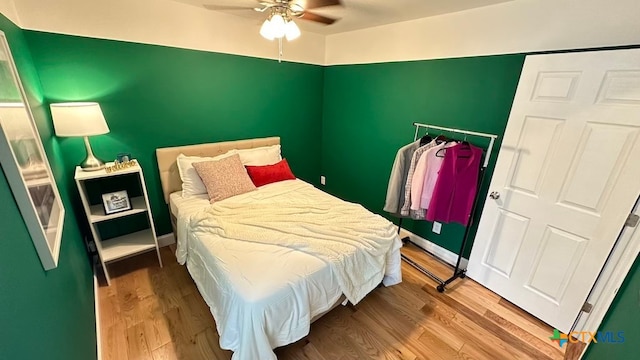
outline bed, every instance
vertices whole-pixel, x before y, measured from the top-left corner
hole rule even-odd
[[[210,204],[206,194],[182,198],[181,182],[176,163],[178,154],[193,156],[216,156],[232,149],[247,149],[279,144],[279,137],[264,138],[157,149],[158,163],[165,202],[169,205],[177,246],[176,257],[179,263],[185,265],[214,316],[222,348],[234,351],[233,360],[275,359],[274,348],[295,342],[308,334],[312,322],[338,305],[358,302],[381,282],[387,287],[401,282],[400,261],[400,242],[393,225],[385,219],[367,211],[359,205],[345,202],[319,190],[299,179],[282,181],[260,187],[254,191]]]

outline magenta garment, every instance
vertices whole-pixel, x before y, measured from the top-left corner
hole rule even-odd
[[[458,144],[446,150],[444,158],[427,212],[426,220],[445,223],[454,222],[467,226],[471,213],[475,197],[477,193],[478,179],[482,154],[482,149],[471,145],[469,149],[464,145]]]

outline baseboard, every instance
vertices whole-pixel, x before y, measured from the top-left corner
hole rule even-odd
[[[173,233],[167,233],[169,234],[162,235],[157,238],[159,247],[163,247],[175,244],[175,237]]]
[[[96,326],[96,333],[97,355],[97,360],[102,360],[101,334],[100,318],[99,297],[98,290],[99,286],[96,268],[94,264],[93,269],[94,295],[95,318]]]
[[[408,236],[412,242],[427,251],[453,266],[457,263],[458,255],[434,243],[411,232],[401,227],[400,233],[400,237],[403,238]],[[466,268],[468,263],[468,259],[462,257],[460,266],[463,270]]]

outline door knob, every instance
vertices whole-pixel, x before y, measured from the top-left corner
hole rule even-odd
[[[492,191],[489,196],[491,199],[496,200],[500,198],[500,193],[496,191]]]

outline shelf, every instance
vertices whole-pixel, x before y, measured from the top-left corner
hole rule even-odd
[[[127,216],[140,213],[147,211],[145,199],[143,196],[129,198],[133,209],[106,215],[105,213],[103,205],[99,204],[90,206],[90,215],[89,220],[91,223],[95,223]]]
[[[102,261],[107,262],[117,260],[121,258],[148,250],[155,249],[155,243],[152,230],[147,228],[146,230],[135,232],[118,237],[102,241],[101,240],[102,250]]]
[[[95,171],[83,171],[80,167],[76,167],[75,175],[75,179],[79,181],[102,178],[134,173],[140,172],[142,171],[138,163],[137,165],[116,171],[114,172],[108,173],[103,169]],[[112,166],[115,164],[112,162],[104,164],[107,167]]]

